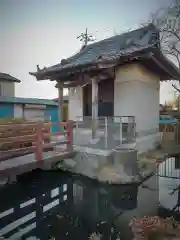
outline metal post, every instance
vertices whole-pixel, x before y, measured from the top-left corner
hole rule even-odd
[[[97,128],[98,122],[97,124],[98,118],[98,84],[96,78],[92,78],[92,137],[93,139],[96,138]]]
[[[75,137],[74,135],[75,143],[73,144],[77,144],[77,134],[80,134],[80,130],[78,133],[79,128],[79,124],[78,121],[80,120],[77,119],[75,123],[76,124],[75,129]]]
[[[107,117],[105,117],[105,147],[107,150],[108,140],[108,124]]]
[[[120,129],[120,135],[119,137],[120,143],[121,146],[123,138],[122,130],[123,132],[122,127],[123,124],[122,123],[122,118],[120,116],[119,129],[120,127],[119,131]]]
[[[128,123],[127,130],[127,137],[128,141],[131,141],[134,136],[131,136],[135,133],[132,132],[132,129],[133,121],[131,117],[126,117],[128,118],[128,122],[127,125]]]
[[[73,121],[68,121],[67,126],[67,138],[68,142],[67,147],[68,151],[72,151],[73,149]]]
[[[136,126],[135,117],[134,120],[134,124],[133,122],[134,130],[134,141],[136,144],[136,139],[137,135],[136,130]]]

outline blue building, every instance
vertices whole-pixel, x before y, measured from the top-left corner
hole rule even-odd
[[[58,122],[59,120],[58,105],[55,101],[51,100],[39,99],[32,98],[4,97],[0,97],[0,118],[7,118],[5,119],[12,118],[22,118],[26,120],[32,121],[43,120],[50,120],[53,122]],[[56,131],[56,127],[52,127],[52,132]]]
[[[32,121],[43,120],[50,120],[53,122],[57,122],[61,120],[59,118],[58,105],[56,101],[45,99],[27,98],[23,98],[15,97],[15,83],[19,83],[21,81],[17,79],[8,74],[4,73],[0,73],[0,119],[4,118],[8,119],[17,118],[22,118],[26,120]],[[52,131],[55,132],[57,129],[57,127],[52,127]]]

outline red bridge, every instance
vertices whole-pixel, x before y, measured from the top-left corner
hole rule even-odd
[[[43,169],[48,169],[52,168],[53,164],[63,160],[67,157],[72,156],[73,152],[73,121],[67,122],[52,123],[46,122],[30,122],[20,123],[0,124],[0,180],[10,178],[12,179],[18,175],[38,168]],[[53,135],[50,130],[52,126],[56,126],[60,129]],[[2,147],[6,146],[6,148]]]

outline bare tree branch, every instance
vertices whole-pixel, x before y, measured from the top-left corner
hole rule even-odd
[[[180,93],[180,89],[179,89],[173,84],[172,83],[172,87],[177,91]]]
[[[180,71],[180,0],[173,0],[173,3],[166,8],[162,8],[160,9],[155,13],[151,15],[150,22],[151,22],[159,29],[160,33],[160,44],[162,53],[166,55],[172,59],[173,58],[179,69]],[[177,85],[173,84],[174,89],[180,93],[180,82],[179,85],[178,83],[179,87]]]

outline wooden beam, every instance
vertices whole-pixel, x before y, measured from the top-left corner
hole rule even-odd
[[[65,79],[61,79],[61,82],[57,83],[55,87],[59,88],[58,87],[58,84],[61,84],[61,87],[66,88],[79,86],[84,86],[88,84],[89,84],[93,83],[91,82],[92,78],[96,78],[96,80],[97,82],[112,78],[113,80],[115,77],[115,72],[114,68],[110,68],[108,69],[102,69],[98,72],[93,71],[88,73],[78,73],[76,76],[74,75],[69,78]]]
[[[78,85],[79,84],[76,80],[76,82],[71,82],[67,84],[66,85],[63,81],[61,84],[61,87],[65,88],[74,87]],[[58,84],[56,84],[55,87],[58,88]]]
[[[103,71],[103,75],[107,77],[108,79],[112,78],[113,80],[115,77],[115,68],[109,68]]]
[[[110,62],[103,62],[105,63],[101,62],[103,63],[98,63],[98,68],[101,69],[106,69],[115,67],[115,66],[118,64],[114,61]]]

